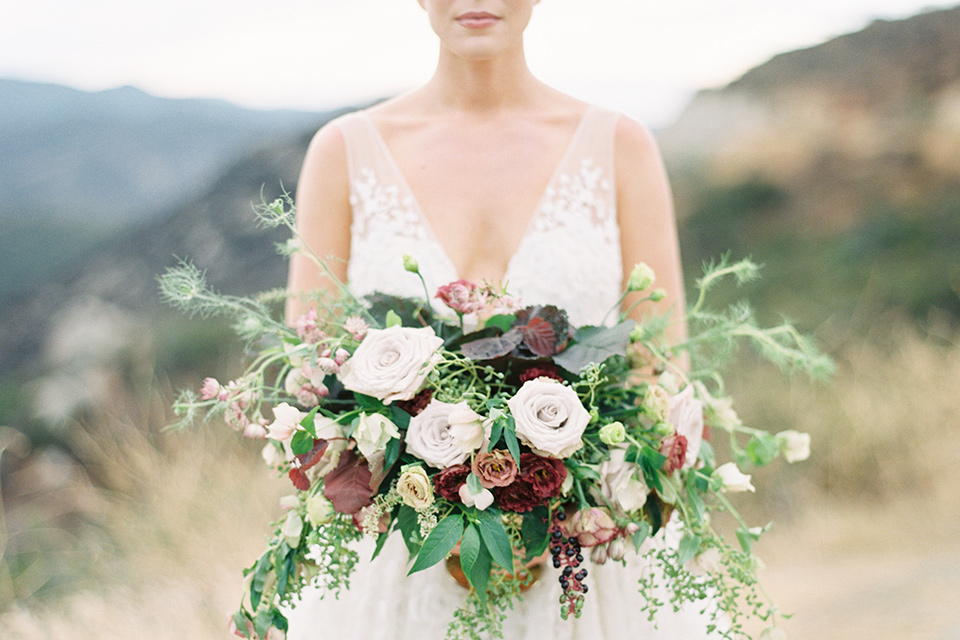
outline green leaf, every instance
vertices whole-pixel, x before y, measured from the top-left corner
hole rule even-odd
[[[468,577],[468,581],[472,584],[481,602],[486,602],[487,591],[492,567],[492,559],[489,551],[481,541],[480,549],[476,560]]]
[[[497,564],[512,573],[513,569],[513,551],[509,536],[504,528],[499,511],[489,509],[482,511],[478,511],[478,523],[481,536],[485,545],[489,551],[492,558]]]
[[[402,318],[392,309],[387,312],[386,317],[385,323],[387,328],[398,326],[402,326]]]
[[[480,493],[483,488],[478,477],[475,474],[471,473],[467,477],[466,482],[468,489],[472,495],[476,495]]]
[[[267,573],[271,565],[269,555],[269,551],[260,557],[254,569],[254,576],[251,582],[250,589],[250,597],[252,608],[255,609],[259,606]]]
[[[526,552],[525,561],[528,561],[544,552],[548,545],[549,539],[549,511],[545,506],[540,506],[529,512],[524,514],[521,526],[521,534],[526,546]]]
[[[553,357],[554,362],[571,373],[578,373],[587,365],[593,363],[600,364],[612,356],[625,356],[630,334],[636,325],[635,321],[627,320],[613,327],[596,327],[588,326],[579,328],[573,338],[574,343],[565,350]]]
[[[757,467],[766,465],[773,461],[779,453],[780,449],[780,444],[775,436],[765,432],[754,434],[746,446],[746,452],[749,457],[752,464]]]
[[[692,522],[689,524],[698,524],[704,519],[706,511],[705,505],[698,490],[696,476],[693,472],[688,475],[687,488],[687,493],[690,506],[692,509]]]
[[[263,638],[272,624],[273,620],[273,609],[261,609],[257,612],[253,621],[254,623],[254,630],[259,637]]]
[[[509,418],[504,430],[504,437],[509,451],[519,467],[520,459],[520,449],[515,430],[515,421],[512,415],[507,417]]]
[[[295,550],[291,549],[286,555],[286,557],[282,567],[278,573],[278,587],[277,594],[282,598],[286,593],[288,584],[291,576],[294,575],[296,569],[295,554]]]
[[[661,482],[661,488],[658,492],[665,503],[673,505],[679,501],[680,497],[681,487],[679,479],[676,474],[668,476],[658,471]]]
[[[462,514],[450,514],[439,523],[425,540],[408,575],[421,571],[434,565],[444,559],[462,537],[464,530],[464,520]]]
[[[484,325],[485,328],[495,327],[499,329],[503,332],[507,332],[512,327],[516,320],[516,315],[496,315],[488,318]]]
[[[369,412],[378,412],[386,406],[379,400],[371,396],[355,392],[354,393],[354,397],[357,402],[358,407]]]
[[[480,534],[475,524],[470,524],[464,531],[460,544],[460,564],[463,571],[468,580],[472,585],[472,573],[477,560],[479,556],[482,545]]]
[[[241,610],[236,611],[233,617],[233,622],[237,629],[240,633],[244,634],[243,637],[250,638],[247,634],[247,623],[248,619]]]
[[[755,538],[746,528],[738,528],[736,531],[736,535],[744,552],[748,554],[752,553],[752,549]]]
[[[678,552],[678,562],[681,567],[694,558],[699,551],[703,540],[698,536],[692,533],[688,532],[683,537],[680,542]]]
[[[391,438],[386,445],[384,463],[384,469],[390,469],[400,456],[400,447],[401,441],[396,438]]]
[[[405,431],[409,426],[411,415],[394,404],[390,405],[390,419],[400,430]]]
[[[314,438],[309,432],[297,430],[295,433],[291,441],[291,450],[294,455],[301,455],[307,453],[313,448]]]
[[[397,516],[397,525],[400,531],[405,544],[411,557],[418,553],[422,545],[417,514],[415,510],[406,505],[402,505]]]
[[[639,529],[631,535],[632,541],[635,547],[635,551],[639,554],[641,546],[646,539],[651,535],[652,529],[651,525],[647,521],[642,521],[639,525]]]
[[[319,409],[319,406],[315,407],[301,420],[300,425],[303,426],[306,432],[310,434],[312,438],[316,438],[317,436],[315,428],[315,417]]]
[[[503,435],[505,420],[501,419],[493,420],[488,451],[493,451],[496,447]]]
[[[390,535],[389,531],[379,534],[376,543],[375,548],[371,557],[371,561],[377,558],[384,546],[386,541]]]

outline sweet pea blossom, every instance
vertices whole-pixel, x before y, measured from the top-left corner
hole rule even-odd
[[[638,471],[636,464],[625,461],[626,449],[622,447],[610,449],[609,458],[600,465],[601,489],[602,495],[624,514],[639,511],[645,504],[649,490]]]
[[[469,506],[475,506],[478,510],[482,511],[489,507],[494,502],[494,496],[488,489],[482,488],[480,492],[476,494],[472,494],[467,484],[465,484],[459,488],[459,495],[464,505]]]
[[[810,455],[811,439],[810,435],[793,430],[787,430],[779,433],[776,436],[779,442],[784,459],[789,463],[799,462],[808,459]]]
[[[281,403],[272,409],[276,420],[267,427],[269,438],[282,442],[288,442],[293,436],[295,432],[301,428],[300,423],[307,414],[286,403]]]
[[[696,462],[702,442],[704,426],[702,403],[694,397],[694,389],[693,385],[688,385],[681,392],[670,399],[668,417],[668,421],[674,427],[676,434],[686,439],[686,453],[683,468],[691,468]]]
[[[740,471],[734,462],[728,462],[716,469],[713,475],[722,481],[722,491],[729,492],[734,492],[755,491],[755,487],[751,483],[751,476]]]

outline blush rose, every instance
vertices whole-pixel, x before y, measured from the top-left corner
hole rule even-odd
[[[430,327],[416,328],[396,326],[385,329],[369,331],[353,355],[340,367],[339,378],[346,389],[372,396],[388,404],[397,400],[408,400],[416,395],[433,366],[435,353],[444,342]]]
[[[571,388],[549,378],[538,378],[524,383],[518,391],[507,403],[516,423],[516,433],[519,439],[539,455],[557,458],[567,458],[582,447],[582,435],[590,419],[589,414]]]

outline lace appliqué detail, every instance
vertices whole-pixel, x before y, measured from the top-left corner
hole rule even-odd
[[[566,309],[574,325],[599,324],[606,313],[619,299],[622,274],[620,239],[616,217],[615,196],[611,182],[591,158],[583,158],[576,173],[559,175],[547,190],[529,231],[520,244],[508,271],[509,289],[519,292],[526,304],[551,303]]]

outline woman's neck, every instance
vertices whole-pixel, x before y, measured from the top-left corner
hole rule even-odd
[[[532,74],[528,68],[522,48],[516,51],[496,57],[480,60],[467,60],[442,50],[434,76],[424,88],[431,92],[443,107],[462,111],[491,112],[511,107],[516,107],[531,103],[546,88]]]

